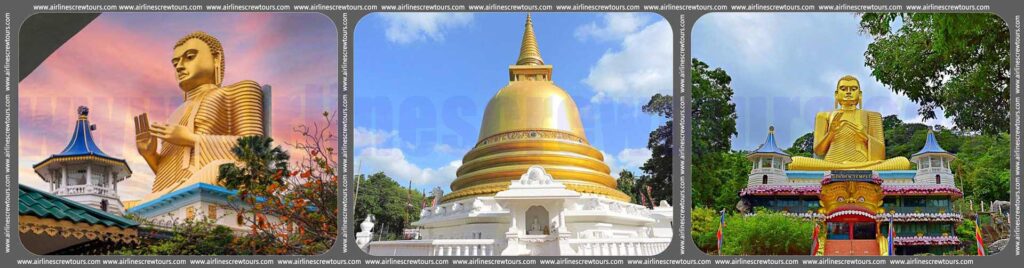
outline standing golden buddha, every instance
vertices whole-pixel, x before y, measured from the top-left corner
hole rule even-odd
[[[135,117],[136,144],[138,150],[155,174],[152,192],[140,201],[144,203],[181,188],[198,183],[216,184],[220,165],[237,161],[231,151],[240,136],[264,135],[263,91],[257,82],[246,80],[225,87],[221,86],[225,70],[224,52],[220,43],[215,37],[203,32],[194,32],[182,38],[175,44],[171,61],[175,69],[178,83],[185,96],[185,100],[169,117],[167,123],[150,122],[146,113]]]
[[[855,77],[848,75],[843,77],[838,81],[835,93],[835,110],[816,113],[814,129],[814,154],[822,158],[793,157],[792,162],[789,166],[789,170],[905,170],[910,169],[910,162],[904,157],[885,158],[885,146],[881,116],[878,112],[863,110],[862,93],[859,82]]]

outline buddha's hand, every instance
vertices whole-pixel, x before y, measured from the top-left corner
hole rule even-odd
[[[196,140],[196,136],[192,130],[186,126],[155,123],[151,125],[150,129],[154,136],[175,145],[190,147],[194,146]]]
[[[831,121],[829,125],[829,133],[835,133],[842,127],[843,123],[848,121],[843,120],[843,112],[841,111],[837,111],[833,116]]]
[[[156,154],[157,144],[157,138],[151,134],[147,113],[142,114],[134,117],[137,150],[140,154],[146,157],[152,156]]]

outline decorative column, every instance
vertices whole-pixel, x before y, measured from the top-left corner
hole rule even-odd
[[[67,187],[67,170],[66,166],[62,166],[61,169],[61,177],[60,182],[61,180],[61,187],[59,188],[63,188]]]

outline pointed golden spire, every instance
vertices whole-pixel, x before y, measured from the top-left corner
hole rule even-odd
[[[528,12],[521,47],[520,55],[517,61],[516,65],[545,65],[541,57],[534,32],[531,16]]]

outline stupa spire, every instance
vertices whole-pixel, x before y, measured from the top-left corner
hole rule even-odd
[[[515,65],[545,65],[541,57],[534,32],[531,15],[528,12],[526,20],[525,28],[522,40],[520,55]]]

